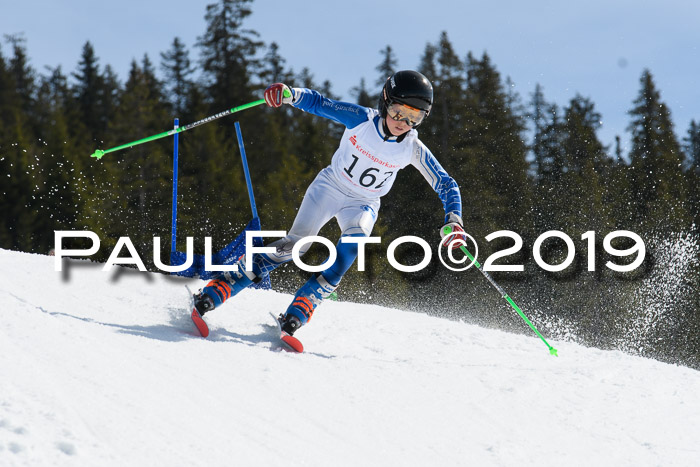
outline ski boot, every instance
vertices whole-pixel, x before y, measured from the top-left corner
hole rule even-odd
[[[255,273],[244,271],[244,258],[242,255],[235,264],[238,266],[238,271],[226,271],[212,279],[199,293],[194,295],[194,299],[195,307],[202,316],[207,312],[222,305],[227,300],[255,282],[261,280]]]
[[[280,314],[278,320],[281,326],[281,330],[291,336],[303,325],[298,318],[294,315],[290,315]]]
[[[202,316],[207,312],[215,308],[214,300],[200,289],[200,291],[196,294],[194,294],[194,306],[198,313]]]
[[[281,323],[284,331],[291,335],[300,327],[306,324],[311,318],[317,306],[334,291],[337,286],[330,283],[321,275],[316,276],[312,276],[297,292],[292,303],[281,317]]]

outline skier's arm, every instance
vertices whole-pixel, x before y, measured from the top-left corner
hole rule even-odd
[[[369,113],[367,108],[356,104],[332,100],[322,95],[316,91],[304,88],[293,88],[294,95],[294,99],[291,105],[304,111],[335,121],[344,125],[348,128],[353,128],[369,119]]]
[[[438,195],[443,204],[445,215],[445,223],[457,222],[461,225],[462,208],[460,191],[457,183],[444,169],[435,157],[426,146],[419,141],[415,143],[411,164],[417,168]]]
[[[308,112],[321,117],[327,118],[344,125],[348,128],[353,128],[369,119],[369,109],[355,104],[338,101],[327,98],[315,91],[304,88],[290,88],[282,83],[276,83],[268,87],[265,93],[265,99],[269,106],[274,107],[278,107],[284,104],[289,104],[304,111]],[[291,92],[291,97],[285,97],[285,91]]]

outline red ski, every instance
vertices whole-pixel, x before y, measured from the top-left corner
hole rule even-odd
[[[281,323],[278,317],[276,317],[271,311],[270,314],[275,320],[277,324],[278,330],[280,334],[280,340],[284,345],[287,350],[298,353],[302,353],[304,349],[302,344],[299,340],[281,329]]]
[[[194,305],[194,296],[192,292],[189,287],[185,284],[190,300],[190,308],[192,309],[191,316],[193,322],[202,337],[206,338],[209,334],[209,329],[206,323],[200,314],[196,309]]]
[[[194,307],[191,316],[192,320],[202,337],[206,338],[209,334],[209,329],[206,323],[203,319],[198,311]]]

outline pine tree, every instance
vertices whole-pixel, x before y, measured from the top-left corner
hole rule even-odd
[[[531,110],[529,116],[532,121],[533,127],[533,142],[531,146],[531,150],[533,155],[533,169],[538,179],[544,165],[544,161],[546,150],[544,142],[545,132],[548,125],[547,116],[547,109],[549,104],[545,100],[542,86],[538,83],[533,94],[529,103]]]
[[[36,90],[37,90],[35,70],[30,66],[26,51],[25,40],[23,37],[15,35],[6,36],[7,40],[12,46],[13,54],[9,61],[7,70],[12,76],[14,84],[14,93],[17,99],[16,103],[22,111],[14,115],[18,126],[23,128],[22,136],[27,138],[28,142],[32,140],[33,136],[38,130],[36,120]],[[29,162],[29,156],[25,156],[23,161],[26,166]],[[29,154],[29,147],[24,145],[25,153]]]
[[[204,254],[203,240],[206,235],[212,237],[214,250],[218,251],[241,233],[241,230],[250,219],[250,209],[235,132],[233,126],[234,121],[222,119],[221,127],[214,124],[203,125],[192,131],[181,135],[179,147],[179,186],[180,200],[178,206],[178,235],[180,239],[190,236],[195,237],[195,249],[198,254]],[[251,138],[260,138],[255,126],[245,121],[241,121],[241,127],[251,167],[251,176],[256,187],[256,197],[260,211],[264,212],[260,198],[261,192],[260,180],[258,171],[252,169],[253,164],[264,162],[265,155],[260,153],[255,145],[251,145]],[[205,92],[198,86],[194,86],[189,98],[192,121],[206,117],[210,111]]]
[[[376,87],[381,90],[387,79],[397,71],[398,62],[391,46],[387,45],[384,49],[380,50],[380,54],[382,57],[382,61],[375,68],[378,73],[377,79],[375,83]]]
[[[84,45],[77,72],[73,73],[76,83],[73,87],[82,122],[88,132],[83,138],[99,146],[105,137],[107,125],[107,117],[102,110],[102,95],[104,88],[104,80],[99,68],[98,59],[92,45],[89,41]]]
[[[279,47],[276,42],[272,42],[269,46],[262,63],[262,69],[259,75],[262,81],[262,84],[266,86],[278,82],[287,83],[292,79],[293,73],[287,71],[285,64],[286,60],[279,54]]]
[[[2,49],[0,46],[0,125],[4,128],[9,127],[14,121],[16,112],[21,107],[17,93],[15,91],[16,86],[13,78],[8,69],[7,63],[2,53]],[[5,134],[2,132],[0,136]]]
[[[473,170],[470,174],[464,174],[464,179],[470,179],[473,198],[465,204],[475,207],[473,215],[482,220],[482,226],[487,229],[487,233],[510,226],[514,229],[524,232],[526,223],[524,219],[531,202],[530,182],[527,177],[528,165],[526,160],[527,148],[524,139],[525,122],[522,116],[516,113],[509,103],[509,98],[499,75],[486,52],[479,61],[469,53],[467,58],[467,83],[466,96],[470,111],[465,120],[458,128],[464,128],[464,147],[469,157],[465,165]]]
[[[330,120],[292,109],[292,124],[288,141],[291,153],[298,156],[308,171],[315,173],[329,164],[330,159],[337,148],[338,140],[344,128],[340,125]],[[317,85],[310,71],[305,68],[295,80],[303,87],[315,89],[330,98],[334,98],[327,85]]]
[[[72,100],[66,77],[59,67],[49,70],[48,76],[42,76],[37,96],[37,105],[38,121],[43,141],[38,153],[39,177],[35,197],[34,208],[39,215],[35,227],[37,250],[46,253],[53,245],[53,230],[71,230],[75,228],[83,205],[81,186],[76,179],[83,162],[74,155],[79,154],[74,148],[73,141],[69,133],[68,104]]]
[[[25,116],[30,118],[35,114],[36,73],[29,64],[26,49],[26,40],[20,35],[6,35],[6,40],[11,44],[13,51],[13,55],[10,60],[8,70],[12,75],[14,79],[16,96],[20,99],[19,103]]]
[[[227,108],[246,103],[252,100],[251,78],[259,64],[256,55],[258,49],[262,44],[257,38],[258,32],[242,28],[244,21],[252,12],[248,5],[253,0],[221,0],[216,3],[207,5],[205,19],[207,26],[206,32],[198,38],[197,46],[201,49],[200,62],[207,91],[212,107],[218,109],[222,106]]]
[[[180,200],[178,206],[178,238],[195,237],[195,249],[198,254],[204,253],[203,243],[204,231],[214,239],[217,248],[223,247],[232,238],[223,236],[220,231],[232,222],[238,223],[238,218],[232,219],[238,212],[230,207],[246,194],[243,190],[231,196],[231,183],[226,183],[225,177],[233,178],[234,167],[239,169],[236,175],[240,174],[240,161],[236,156],[234,141],[231,137],[226,138],[215,124],[206,124],[192,131],[180,135],[179,146],[179,186]],[[204,90],[194,85],[188,99],[191,118],[187,121],[194,121],[209,115],[210,110]],[[243,125],[244,136],[248,134],[246,125]]]
[[[463,73],[464,65],[455,52],[446,32],[442,32],[436,50],[437,73],[433,79],[434,84],[439,90],[439,94],[435,94],[431,117],[432,123],[440,126],[434,127],[441,136],[437,145],[434,150],[451,159],[453,155],[459,157],[459,129],[463,128],[465,124],[464,116],[465,102]]]
[[[355,102],[360,105],[366,107],[372,108],[376,106],[376,101],[373,101],[372,97],[369,92],[366,86],[366,82],[364,78],[361,78],[359,85],[351,89],[351,93],[355,98]]]
[[[563,133],[562,129],[564,124],[563,111],[556,104],[552,103],[546,107],[546,113],[548,117],[548,123],[543,129],[541,141],[543,151],[537,176],[539,180],[551,183],[556,183],[560,181],[565,170],[566,162],[566,156],[563,149]]]
[[[175,37],[169,51],[161,54],[161,67],[165,76],[165,86],[168,91],[169,101],[176,116],[183,116],[188,103],[187,100],[194,84],[192,77],[195,70],[191,63],[189,56],[189,52],[181,41],[179,37]]]
[[[266,177],[269,172],[278,170],[278,166],[290,153],[290,139],[294,137],[290,130],[294,123],[294,117],[299,111],[288,106],[284,106],[280,108],[270,108],[266,106],[259,112],[254,117],[260,117],[259,123],[245,133],[251,138],[253,132],[258,133],[259,145],[256,149],[261,154],[265,154],[264,158],[256,157],[251,159],[249,163],[252,171],[262,178]],[[293,73],[286,68],[286,61],[279,53],[279,46],[273,42],[262,60],[259,77],[262,89],[274,83],[284,83],[291,87],[295,87],[295,78]]]
[[[598,173],[602,172],[608,164],[606,149],[598,139],[596,133],[601,125],[601,116],[594,108],[594,103],[589,99],[578,95],[570,101],[569,105],[564,111],[564,130],[566,135],[563,143],[567,160],[567,170],[581,175],[590,166]]]
[[[434,81],[437,75],[436,65],[435,61],[436,61],[437,52],[438,48],[433,44],[428,43],[426,45],[418,67],[418,71],[428,78],[431,82]],[[432,84],[435,86],[438,84],[434,83]]]
[[[609,207],[604,201],[606,197],[602,183],[602,178],[610,164],[605,148],[597,137],[596,132],[600,126],[601,116],[594,108],[594,104],[587,98],[577,95],[564,110],[564,121],[562,125],[562,147],[565,157],[565,171],[562,175],[561,181],[556,188],[557,212],[561,228],[576,237],[589,230],[603,232],[611,230],[610,216],[614,213],[609,211]]]
[[[266,208],[260,212],[261,220],[265,226],[283,229],[289,228],[310,176],[304,158],[309,158],[308,150],[313,150],[313,140],[308,140],[309,146],[305,149],[301,143],[308,134],[299,130],[299,118],[305,118],[299,111],[288,106],[277,108],[264,108],[260,115],[260,124],[250,132],[246,130],[245,135],[257,142],[254,149],[256,157],[249,157],[251,173],[260,205]],[[286,68],[286,60],[280,55],[278,45],[273,42],[264,56],[259,77],[263,88],[280,81],[291,87],[298,87],[302,85],[292,71]],[[296,148],[303,152],[298,153]]]
[[[0,47],[0,126],[3,130],[0,134],[0,175],[3,181],[0,187],[0,248],[15,248],[14,211],[16,203],[15,190],[20,187],[22,182],[12,177],[15,173],[17,164],[14,147],[15,145],[14,136],[10,130],[16,123],[16,115],[20,110],[19,100],[15,90],[14,80],[7,68],[7,64]]]
[[[692,120],[689,127],[687,136],[683,140],[685,144],[684,146],[688,162],[688,166],[685,172],[685,176],[688,182],[689,189],[688,198],[691,214],[696,231],[700,229],[700,124]]]
[[[170,199],[172,172],[170,168],[172,140],[160,140],[126,149],[100,162],[105,169],[103,191],[94,202],[100,203],[92,206],[102,214],[92,219],[96,229],[103,231],[103,243],[113,245],[119,236],[128,235],[144,259],[151,257],[153,235],[166,236],[168,231],[170,207],[166,200]],[[162,93],[162,84],[157,80],[153,66],[148,56],[144,56],[140,65],[133,61],[110,131],[127,141],[135,140],[147,135],[158,133],[169,120],[166,101]]]
[[[624,163],[624,161],[622,155],[621,139],[619,135],[616,135],[615,138],[615,162],[614,160],[615,165],[619,165]]]
[[[7,40],[12,44],[13,54],[8,63],[0,55],[0,124],[2,124],[0,135],[0,173],[3,179],[0,200],[0,218],[3,224],[0,228],[0,240],[5,247],[26,251],[32,251],[35,244],[34,227],[39,215],[31,208],[36,187],[36,166],[35,161],[38,145],[34,135],[37,124],[35,117],[35,72],[28,64],[24,41],[11,35]]]
[[[641,87],[638,97],[634,100],[635,107],[628,113],[633,117],[628,129],[632,132],[632,148],[630,154],[636,212],[635,220],[646,229],[669,230],[682,230],[688,226],[689,218],[685,204],[687,192],[682,172],[683,156],[680,145],[674,133],[670,113],[666,105],[662,102],[651,73],[646,69],[640,78]]]
[[[196,170],[196,178],[191,180],[196,186],[195,198],[199,204],[193,213],[193,225],[190,226],[199,238],[203,229],[212,233],[215,248],[222,247],[233,239],[250,218],[250,210],[237,147],[233,121],[224,119],[204,127],[196,134],[188,137],[182,147],[187,154],[188,164],[197,164],[187,170]],[[244,28],[244,22],[252,12],[249,5],[253,0],[220,0],[215,3],[207,5],[205,19],[207,25],[204,34],[198,37],[196,45],[200,51],[201,82],[204,100],[197,105],[205,104],[208,110],[198,118],[238,105],[245,104],[259,97],[252,92],[256,85],[254,79],[261,71],[261,64],[256,52],[263,44],[258,38],[258,32]],[[263,126],[261,112],[243,112],[237,116],[246,142],[255,141],[262,134],[257,129]],[[251,169],[261,161],[250,154]]]
[[[532,109],[531,118],[536,118],[534,140],[532,149],[535,156],[535,182],[532,221],[535,232],[544,232],[554,229],[561,229],[559,213],[556,207],[558,190],[564,183],[563,178],[565,163],[563,121],[560,110],[556,104],[547,102],[543,95],[532,100],[531,105],[537,105],[540,109]]]
[[[107,64],[101,77],[102,85],[100,91],[100,98],[98,110],[105,123],[105,131],[104,140],[113,142],[119,145],[119,135],[108,133],[108,126],[110,121],[113,117],[117,110],[121,89],[121,85],[118,77],[111,65]]]
[[[690,123],[687,135],[683,140],[685,144],[684,147],[688,161],[688,168],[690,171],[700,175],[700,123],[693,120]]]

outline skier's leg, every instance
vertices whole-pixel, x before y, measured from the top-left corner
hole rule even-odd
[[[347,198],[330,180],[325,170],[319,173],[306,192],[292,226],[285,237],[266,246],[276,248],[275,253],[260,253],[255,255],[254,260],[253,273],[262,278],[276,268],[292,259],[292,251],[295,245],[303,238],[317,235],[321,228],[342,209]],[[303,256],[311,245],[306,243],[299,251],[299,255]]]
[[[379,205],[378,199],[376,203],[360,205],[353,203],[338,214],[338,220],[344,233],[336,246],[337,257],[333,265],[321,273],[313,276],[298,290],[291,305],[287,309],[283,318],[283,330],[291,334],[310,320],[317,306],[336,289],[344,275],[354,262],[358,252],[358,244],[342,242],[342,237],[368,237],[376,220],[376,215]]]
[[[262,253],[254,255],[251,272],[245,270],[245,255],[237,260],[238,271],[219,274],[204,287],[200,294],[195,295],[195,306],[201,315],[220,305],[247,287],[264,279],[271,271],[292,259],[292,249],[299,240],[307,236],[316,235],[324,224],[328,222],[340,208],[341,196],[327,189],[327,182],[320,174],[309,187],[306,192],[294,222],[287,236],[266,246],[276,248],[276,253]],[[305,247],[299,253],[303,255],[309,247]]]
[[[223,272],[211,280],[207,284],[199,293],[194,296],[195,307],[201,315],[221,305],[225,301],[235,295],[248,286],[255,282],[262,280],[252,272],[245,270],[245,257],[241,256],[235,264],[239,270],[235,271],[229,271]]]
[[[358,245],[354,243],[345,243],[340,240],[336,246],[337,258],[333,265],[324,271],[311,277],[296,293],[293,301],[286,311],[282,321],[284,331],[291,335],[300,327],[310,320],[317,306],[333,292],[339,284],[342,277],[355,260],[358,250]],[[363,234],[355,234],[354,236],[366,236]]]
[[[245,254],[236,263],[239,271],[225,271],[214,278],[194,297],[195,306],[201,315],[221,305],[227,300],[254,283],[260,282],[273,270],[292,259],[291,251],[295,243],[304,238],[297,235],[289,235],[269,245],[277,248],[277,252],[268,254],[264,253],[256,254],[253,260],[252,269],[247,272],[245,262]],[[304,254],[307,248],[300,250],[300,254]]]
[[[331,185],[322,171],[307,189],[298,212],[287,236],[268,245],[276,249],[275,253],[264,253],[256,254],[254,260],[254,272],[259,275],[268,273],[277,267],[291,260],[293,247],[304,237],[317,235],[320,230],[343,207],[344,195]],[[300,256],[305,254],[310,245],[306,244],[299,251]]]

